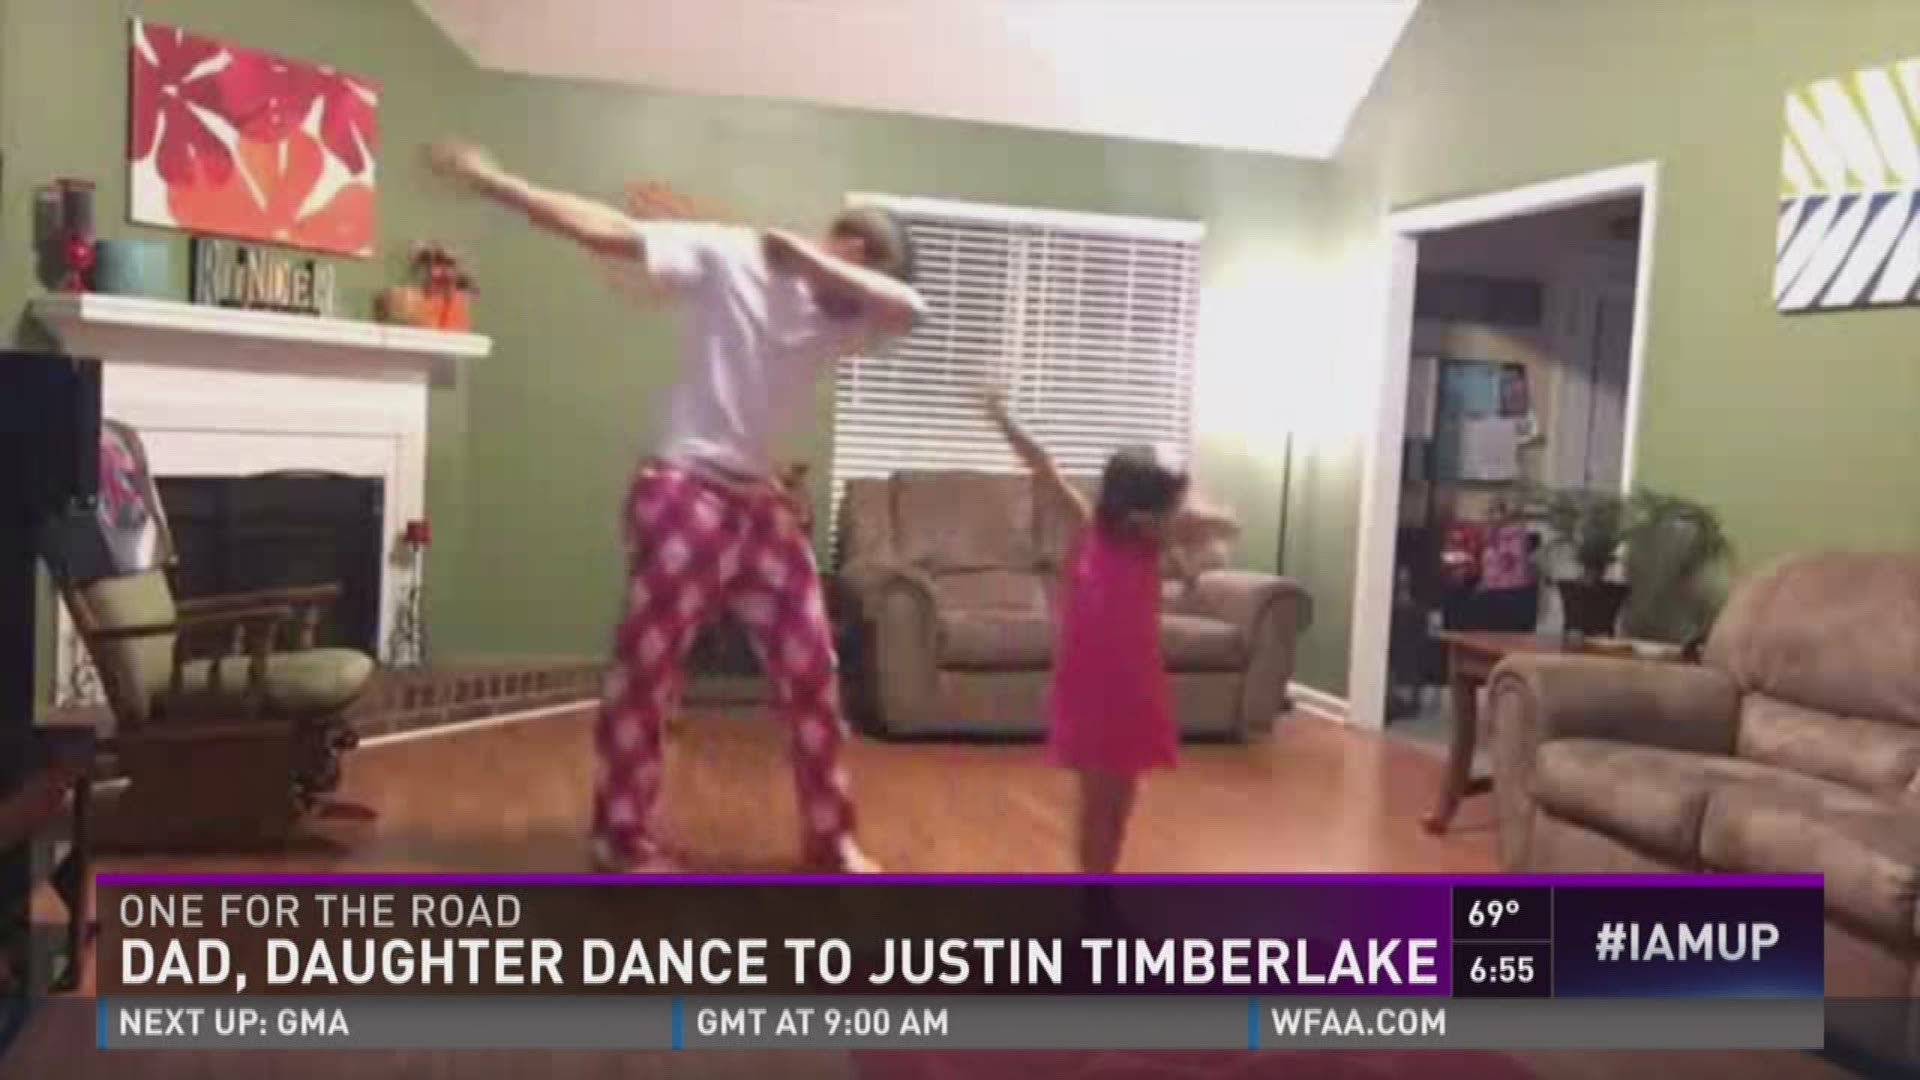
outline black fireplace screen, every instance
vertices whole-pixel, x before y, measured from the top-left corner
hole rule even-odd
[[[277,473],[237,478],[175,477],[155,481],[179,557],[172,581],[180,599],[195,599],[268,589],[320,585],[338,585],[341,595],[319,626],[319,643],[377,653],[383,538],[384,485],[381,480],[322,473]]]

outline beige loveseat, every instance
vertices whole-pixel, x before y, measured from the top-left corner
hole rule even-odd
[[[1831,997],[1911,998],[1920,988],[1920,587],[1920,555],[1806,555],[1784,560],[1742,584],[1715,626],[1701,666],[1518,656],[1497,669],[1489,685],[1501,856],[1508,869],[1529,872],[1692,872],[1819,873],[1826,877],[1828,990]],[[1863,1019],[1842,1034],[1892,1056],[1912,1057],[1920,1030],[1901,1008],[1828,1010],[1831,1024]]]
[[[840,512],[838,586],[853,633],[848,654],[855,712],[881,732],[897,735],[1016,735],[1043,731],[1053,638],[1050,605],[1070,526],[1049,499],[1036,500],[1030,476],[931,470],[847,483]],[[1309,598],[1296,583],[1270,575],[1214,569],[1185,581],[1169,567],[1162,640],[1180,722],[1187,735],[1237,738],[1268,726],[1282,707],[1294,669],[1296,640],[1310,622]]]

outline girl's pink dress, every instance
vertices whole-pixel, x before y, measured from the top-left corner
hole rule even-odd
[[[1050,696],[1050,755],[1061,766],[1129,776],[1175,764],[1179,742],[1159,640],[1161,588],[1159,547],[1149,542],[1108,536],[1095,525],[1083,529],[1070,547],[1063,574],[1054,670]]]

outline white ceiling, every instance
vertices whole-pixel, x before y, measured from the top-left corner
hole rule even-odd
[[[1106,136],[1319,158],[1335,154],[1351,118],[1410,18],[1419,0],[416,0],[451,38],[483,66],[529,74],[616,81],[687,93],[776,99]]]

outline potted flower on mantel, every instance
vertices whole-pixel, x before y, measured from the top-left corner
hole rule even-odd
[[[471,328],[470,296],[479,291],[473,279],[450,249],[436,242],[423,242],[414,246],[409,266],[418,284],[385,289],[376,301],[376,315],[381,321],[420,328],[464,332]]]

